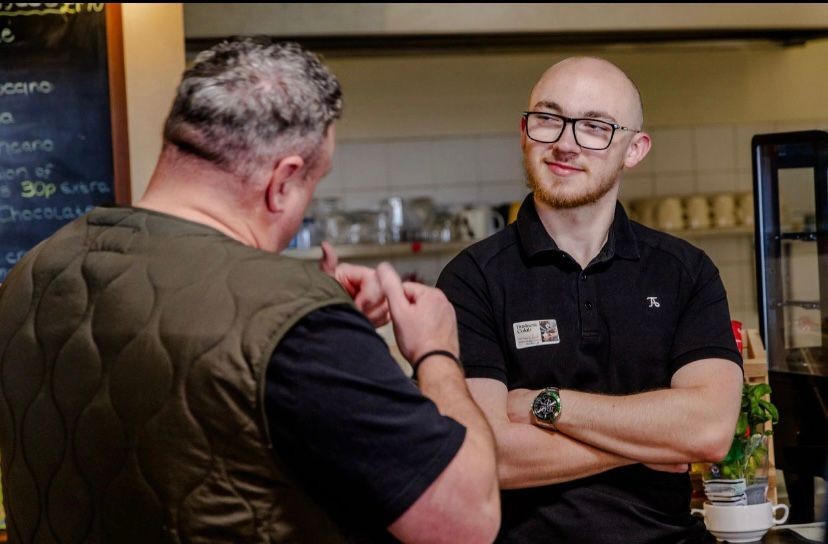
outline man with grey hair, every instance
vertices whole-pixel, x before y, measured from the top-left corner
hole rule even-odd
[[[454,313],[441,291],[403,282],[386,263],[375,270],[325,261],[328,275],[316,264],[279,256],[297,230],[317,183],[329,170],[334,147],[334,123],[343,108],[339,83],[315,56],[294,45],[249,38],[225,42],[200,55],[184,76],[165,127],[162,152],[146,193],[135,207],[97,209],[60,230],[21,259],[0,289],[0,455],[10,534],[13,541],[178,542],[331,542],[397,539],[408,542],[481,542],[493,539],[500,519],[492,432],[468,393],[456,355],[459,351]],[[371,325],[386,322],[390,311],[401,352],[412,362],[420,389],[406,378]]]
[[[631,543],[692,543],[704,540],[704,526],[689,515],[690,483],[687,471],[688,462],[721,460],[728,451],[739,410],[742,377],[741,360],[732,335],[725,291],[715,266],[703,252],[681,240],[630,221],[617,200],[623,170],[635,167],[650,151],[650,136],[644,132],[640,95],[629,77],[611,62],[595,58],[567,58],[548,69],[532,89],[527,110],[520,118],[521,144],[530,194],[524,200],[515,223],[465,250],[445,268],[438,282],[456,308],[463,359],[471,392],[487,416],[496,436],[503,509],[502,542]]]

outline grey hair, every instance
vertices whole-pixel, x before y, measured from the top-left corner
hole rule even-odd
[[[318,57],[294,43],[277,43],[268,38],[247,37],[225,41],[198,55],[193,66],[184,73],[164,129],[164,139],[184,152],[200,157],[229,172],[245,177],[289,154],[297,153],[312,163],[329,126],[340,117],[343,105],[341,88],[337,79],[321,62]]]

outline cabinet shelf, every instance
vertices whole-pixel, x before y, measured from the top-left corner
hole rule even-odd
[[[456,253],[475,242],[475,240],[443,243],[412,242],[391,244],[370,244],[340,245],[335,247],[338,257],[346,259],[375,259]],[[687,239],[741,237],[753,236],[753,227],[742,226],[701,229],[690,229],[666,231],[672,235]],[[320,259],[322,254],[320,247],[316,246],[306,249],[288,249],[283,252],[284,255],[301,259]]]
[[[797,307],[808,310],[820,310],[820,301],[803,301],[791,300],[779,303],[780,306],[792,306]]]
[[[437,243],[414,242],[391,244],[375,244],[341,245],[334,248],[340,259],[376,259],[415,256],[419,255],[456,254],[474,241],[461,241],[459,242]],[[306,249],[288,249],[284,251],[283,255],[301,259],[307,259],[311,260],[321,258],[322,254],[321,248],[317,246]]]
[[[817,241],[818,232],[809,231],[811,232],[789,232],[780,234],[779,237],[781,240],[790,241],[790,240],[797,241]]]
[[[715,238],[738,237],[744,237],[753,236],[754,232],[753,226],[749,226],[739,225],[740,226],[696,229],[669,230],[665,232],[678,237],[687,239],[692,238]]]

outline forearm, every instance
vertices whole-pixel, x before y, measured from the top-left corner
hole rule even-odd
[[[508,392],[504,383],[496,380],[484,378],[472,378],[467,381],[474,400],[481,408],[493,430],[497,445],[498,479],[502,488],[522,488],[546,485],[585,477],[634,462],[617,455],[595,448],[559,433],[551,432],[529,424],[511,422],[507,413]]]
[[[683,463],[721,459],[727,451],[721,451],[719,422],[731,418],[723,418],[699,400],[698,391],[666,389],[627,396],[608,396],[569,391],[561,391],[562,404],[567,408],[556,425],[559,431],[596,447],[644,462],[655,463]],[[732,424],[728,426],[730,436],[733,428]]]
[[[533,487],[569,481],[586,477],[615,468],[635,463],[630,459],[596,448],[559,433],[547,431],[531,425],[508,422],[493,425],[497,444],[498,476],[501,488],[510,489]]]
[[[491,429],[484,415],[471,397],[462,373],[454,361],[446,357],[440,356],[433,356],[420,364],[417,374],[419,387],[422,393],[434,402],[441,414],[454,419],[465,426],[467,430],[467,438],[480,449],[481,456],[480,461],[486,464],[490,458],[492,467],[494,466],[494,437]]]
[[[496,474],[495,443],[492,431],[483,413],[471,397],[462,373],[454,361],[444,356],[433,356],[421,363],[417,370],[418,383],[422,393],[434,402],[441,414],[454,419],[466,427],[466,436],[462,447],[458,454],[456,463],[466,476],[462,480],[455,490],[458,494],[479,495],[495,498],[499,495]]]
[[[675,373],[670,388],[623,396],[615,396],[585,393],[568,390],[561,390],[562,414],[556,424],[559,431],[598,448],[646,463],[685,463],[699,461],[718,461],[726,455],[732,438],[739,409],[742,378],[741,368],[730,362],[718,359],[707,359],[690,363]],[[530,407],[536,392],[527,390],[516,390],[509,393],[509,418],[514,421],[529,421]]]

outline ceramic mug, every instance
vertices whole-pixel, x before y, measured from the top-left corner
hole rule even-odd
[[[676,197],[666,197],[659,202],[656,214],[657,224],[660,229],[669,230],[679,230],[684,228],[684,210],[680,199]]]
[[[636,201],[635,201],[633,205],[635,213],[634,214],[638,222],[649,227],[656,227],[656,211],[658,204],[658,199],[641,199]]]
[[[463,229],[464,238],[469,239],[482,239],[492,234],[498,230],[504,227],[504,221],[502,216],[490,207],[486,206],[479,206],[473,208],[467,209],[460,212],[460,218],[465,224],[467,228]]]
[[[687,219],[687,224],[690,229],[698,229],[709,228],[711,224],[710,215],[710,206],[707,197],[699,195],[689,197],[686,201]]]
[[[736,206],[734,196],[728,193],[722,193],[714,196],[712,201],[714,222],[717,227],[730,227],[735,225],[736,219]]]
[[[784,523],[788,519],[789,510],[787,505],[781,504],[774,505],[769,502],[751,505],[717,505],[709,502],[705,502],[702,509],[692,509],[690,513],[702,515],[708,531],[718,539],[733,543],[754,542],[760,539],[767,532],[770,527]],[[777,517],[778,511],[782,512],[781,517]]]
[[[751,227],[754,225],[754,201],[752,193],[742,193],[738,198],[736,213],[740,224]]]

